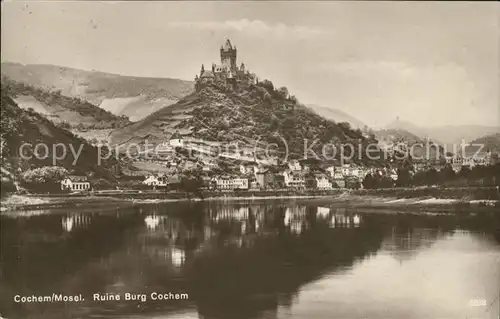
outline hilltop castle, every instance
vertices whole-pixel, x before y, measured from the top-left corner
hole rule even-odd
[[[231,44],[230,40],[227,38],[225,43],[220,49],[220,59],[221,61],[219,65],[212,63],[211,70],[205,70],[204,65],[202,64],[199,76],[195,75],[195,85],[197,90],[206,85],[221,83],[232,85],[239,83],[255,84],[256,80],[255,74],[251,74],[245,67],[244,63],[241,63],[240,67],[237,66],[237,48]]]

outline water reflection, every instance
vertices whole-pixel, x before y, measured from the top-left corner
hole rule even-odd
[[[152,215],[154,216],[146,216],[144,220],[148,229],[153,230],[157,228],[160,224],[161,220],[161,218],[160,216],[156,216]]]
[[[392,303],[404,296],[406,280],[420,274],[417,267],[438,273],[442,271],[436,261],[449,260],[458,263],[469,256],[460,253],[464,246],[474,245],[475,262],[489,268],[488,277],[480,278],[473,284],[463,282],[461,275],[471,279],[471,273],[465,268],[455,272],[456,280],[462,284],[452,288],[461,291],[471,289],[479,294],[477,285],[487,285],[486,298],[491,298],[494,289],[500,288],[492,279],[500,276],[493,265],[495,257],[500,258],[498,244],[491,235],[498,227],[498,219],[480,219],[476,217],[426,216],[387,214],[372,214],[346,208],[304,205],[280,202],[255,204],[209,202],[143,206],[114,212],[51,214],[28,217],[2,217],[1,278],[5,284],[0,295],[0,309],[5,309],[7,317],[32,316],[36,318],[59,318],[101,316],[127,317],[132,315],[147,318],[163,315],[174,316],[180,312],[202,318],[353,318],[390,318],[404,318],[437,317],[420,311],[413,317],[406,308],[394,307]],[[111,303],[96,303],[91,300],[92,294],[98,292],[117,293],[134,292],[147,294],[155,291],[187,292],[190,300]],[[54,291],[88,296],[83,304],[13,304],[12,294],[46,294]],[[438,316],[451,317],[469,310],[451,304],[453,293],[441,285],[441,293],[449,296],[440,307],[417,293],[425,287],[407,290],[423,310],[427,304]],[[383,317],[369,301],[375,298],[379,306],[393,309]],[[394,286],[389,292],[384,287],[384,280]],[[399,280],[390,280],[392,271]],[[367,300],[359,306],[360,297]],[[434,283],[425,281],[430,288]],[[394,268],[393,261],[401,268]]]
[[[92,216],[88,213],[74,213],[67,216],[63,216],[61,220],[62,228],[65,232],[70,232],[75,229],[81,228],[85,228],[90,224]]]

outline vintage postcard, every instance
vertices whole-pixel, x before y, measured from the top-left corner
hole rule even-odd
[[[8,1],[1,2],[1,108],[0,319],[82,319],[86,318],[151,319],[500,319],[500,4],[492,2],[341,1]]]

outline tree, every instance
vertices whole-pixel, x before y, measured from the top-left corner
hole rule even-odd
[[[58,126],[63,129],[67,129],[67,130],[71,129],[71,126],[68,121],[63,121],[59,123]]]
[[[399,168],[398,171],[397,185],[400,186],[408,186],[411,182],[411,177],[410,172],[408,168]]]
[[[45,192],[49,192],[53,191],[60,190],[60,182],[68,175],[68,171],[65,168],[57,166],[46,166],[43,167],[32,169],[25,171],[21,176],[22,182],[27,189],[38,192],[40,191]]]
[[[465,166],[463,166],[460,171],[459,174],[460,177],[465,179],[469,179],[470,176],[471,178],[471,169],[469,167]]]
[[[279,88],[278,92],[281,96],[283,100],[287,99],[289,95],[289,92],[287,88],[283,86]]]
[[[362,183],[364,188],[367,189],[372,189],[376,187],[376,181],[372,174],[367,174],[364,179]]]
[[[442,182],[449,181],[450,181],[456,178],[456,175],[451,165],[447,165],[440,173],[440,178]]]
[[[266,80],[263,81],[258,84],[263,87],[267,90],[267,91],[271,93],[272,92],[274,91],[274,86],[272,82],[266,79]]]
[[[114,185],[107,180],[102,178],[100,179],[99,179],[92,184],[93,188],[97,190],[114,189],[116,185]]]
[[[381,176],[379,180],[377,180],[377,188],[390,188],[394,187],[394,183],[393,179],[387,176]]]
[[[14,183],[11,179],[4,177],[2,177],[0,183],[0,188],[1,196],[3,196],[8,193],[11,193],[16,191],[16,187]]]
[[[339,127],[345,132],[347,132],[351,130],[351,127],[349,123],[347,122],[340,122],[339,124],[338,122]]]
[[[439,183],[439,173],[433,168],[432,168],[426,172],[425,173],[425,183],[428,185],[435,185]]]
[[[193,170],[191,171],[187,171],[183,172],[183,174],[180,179],[180,189],[188,193],[192,193],[199,194],[201,189],[203,185],[203,180],[201,176],[201,172],[198,170]]]

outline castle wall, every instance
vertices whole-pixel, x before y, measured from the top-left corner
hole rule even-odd
[[[228,70],[233,70],[234,72],[237,68],[236,66],[237,56],[237,52],[235,49],[224,51],[222,48],[220,52],[222,66],[226,66]]]

